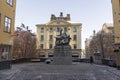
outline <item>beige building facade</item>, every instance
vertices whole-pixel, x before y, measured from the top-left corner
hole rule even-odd
[[[120,68],[120,0],[111,0],[112,2],[113,15],[114,29],[114,40],[115,46],[115,50],[114,50],[117,56],[116,57],[117,67]]]
[[[116,43],[120,43],[120,0],[112,0],[112,3],[113,15],[114,28],[115,42]]]
[[[61,12],[59,17],[57,17],[53,14],[52,13],[50,21],[45,24],[38,24],[36,25],[37,29],[37,48],[38,52],[37,54],[41,57],[49,57],[53,56],[53,52],[55,44],[55,37],[60,34],[60,31],[62,28],[63,32],[67,32],[68,35],[70,35],[71,39],[70,43],[72,50],[73,57],[80,57],[81,55],[81,32],[82,24],[80,23],[75,23],[71,22],[70,15],[71,14],[67,14],[67,15],[68,16],[64,17],[62,12]]]
[[[107,33],[114,33],[114,28],[112,23],[104,23],[102,27],[102,30],[106,32]]]
[[[11,54],[13,43],[13,36],[12,36],[14,33],[14,26],[15,18],[16,0],[0,0],[0,61],[9,60],[11,55],[10,52]]]
[[[99,33],[102,34],[104,39],[107,39],[108,40],[109,39],[109,40],[112,40],[112,44],[114,42],[114,38],[112,36],[114,32],[114,28],[112,23],[105,23],[102,26],[101,32],[103,32],[103,33]],[[97,37],[98,32],[96,33],[96,31],[95,30],[93,31],[93,36],[90,37],[90,38],[86,38],[86,40],[85,40],[85,52],[86,52],[86,59],[89,59],[90,58],[90,56],[95,56],[93,55],[94,51],[91,53],[90,48],[91,48],[90,44],[93,38],[94,39],[94,37],[99,38]],[[109,57],[110,58],[111,56],[115,56],[113,55],[114,52],[113,52],[113,49],[110,49],[110,46],[105,47],[105,43],[103,44],[104,45],[104,49],[105,49],[104,52],[105,53],[104,56],[108,58]],[[111,37],[113,38],[111,39]],[[104,40],[104,42],[106,41]],[[106,35],[105,34],[106,34]],[[111,35],[112,34],[112,35]],[[104,37],[105,36],[105,37]],[[96,43],[97,44],[97,43]],[[97,48],[97,47],[96,47]],[[112,54],[111,54],[112,53]]]

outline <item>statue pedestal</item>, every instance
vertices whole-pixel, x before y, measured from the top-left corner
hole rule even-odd
[[[54,47],[54,51],[53,64],[62,65],[67,65],[72,64],[72,60],[71,47],[70,45],[62,45],[60,46],[56,46]]]

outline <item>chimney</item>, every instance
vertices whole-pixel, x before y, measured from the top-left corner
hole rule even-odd
[[[66,17],[69,22],[70,20],[70,14],[67,14],[67,17]]]
[[[51,21],[56,19],[55,15],[53,13],[51,16]]]
[[[63,12],[60,12],[60,17],[63,17]]]

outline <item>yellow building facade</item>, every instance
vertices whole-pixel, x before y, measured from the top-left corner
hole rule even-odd
[[[16,0],[0,0],[0,54],[1,52],[0,57],[0,61],[9,60],[11,55],[11,53],[10,55],[11,51],[13,43],[13,38],[14,30],[15,16],[16,2]]]
[[[117,67],[120,68],[120,0],[112,0],[112,3],[113,15],[114,29],[114,37],[115,47],[115,51],[117,56],[116,57]]]
[[[55,44],[55,37],[60,34],[60,31],[62,28],[63,32],[65,32],[63,31],[67,32],[68,36],[69,34],[71,38],[72,38],[70,42],[70,44],[72,48],[72,53],[74,57],[80,57],[81,53],[81,32],[82,24],[80,23],[75,23],[71,22],[70,18],[70,14],[66,14],[68,15],[65,17],[64,17],[62,12],[61,12],[59,17],[57,17],[53,14],[52,13],[51,18],[49,22],[45,24],[38,24],[36,25],[37,29],[37,43],[38,55],[41,57],[49,57],[53,55],[53,51]]]
[[[106,32],[107,33],[114,33],[114,28],[112,23],[104,23],[102,27],[102,30]]]

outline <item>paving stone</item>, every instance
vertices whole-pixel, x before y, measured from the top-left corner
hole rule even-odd
[[[0,71],[0,80],[120,80],[120,76],[116,75],[116,74],[120,73],[120,71],[114,68],[108,67],[109,66],[97,65],[94,64],[92,65],[88,63],[82,63],[70,65],[53,65],[42,63],[27,63],[25,64],[13,65],[13,68],[10,70],[4,70]],[[8,76],[13,75],[10,77]],[[110,72],[111,71],[113,72]]]

